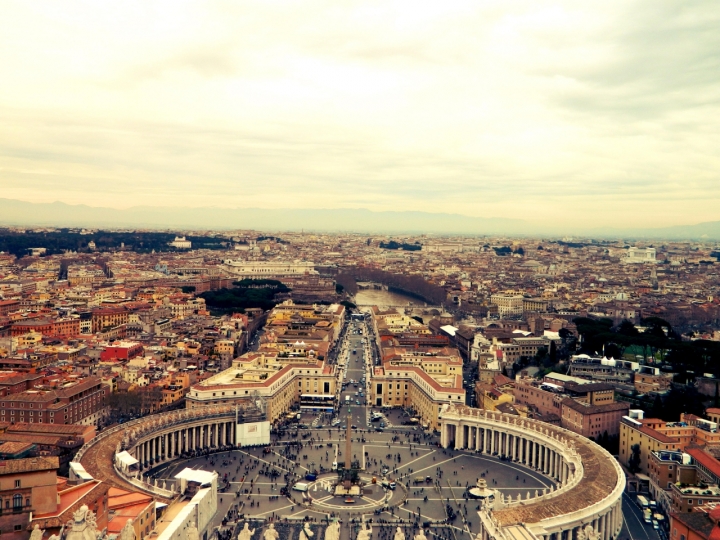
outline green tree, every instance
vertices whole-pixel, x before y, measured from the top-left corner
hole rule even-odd
[[[656,395],[651,408],[649,412],[649,418],[662,418],[664,412],[664,408],[662,398],[658,395]]]
[[[632,337],[641,335],[633,323],[626,319],[620,323],[617,330],[617,333],[625,336]]]
[[[617,359],[622,358],[623,352],[619,346],[615,343],[608,343],[604,348],[604,353],[605,357],[609,358],[613,358]]]
[[[551,365],[556,365],[557,363],[558,358],[557,347],[555,343],[555,341],[551,341],[549,351],[549,360]]]

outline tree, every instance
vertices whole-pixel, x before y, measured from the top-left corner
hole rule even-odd
[[[551,341],[550,345],[549,354],[549,360],[552,366],[553,365],[557,364],[557,347],[555,343],[555,341]]]
[[[196,287],[194,286],[182,286],[181,289],[182,292],[186,294],[188,294],[192,293],[196,291]]]
[[[632,322],[626,319],[620,323],[616,332],[622,335],[630,337],[639,336],[639,332]]]
[[[631,446],[631,455],[628,461],[628,467],[631,473],[636,473],[640,471],[640,465],[641,461],[640,452],[640,444],[636,444]]]
[[[702,416],[704,413],[703,396],[701,396],[695,387],[682,385],[684,386],[673,386],[667,396],[661,413],[659,417],[666,421],[679,421],[681,413],[691,414]]]
[[[558,333],[561,339],[560,356],[562,358],[567,358],[570,354],[570,353],[575,351],[577,339],[573,333],[569,330],[565,328],[561,328]]]
[[[651,408],[649,412],[649,418],[662,418],[664,410],[662,399],[659,395],[656,395]]]
[[[540,347],[537,352],[534,359],[535,363],[539,366],[544,367],[549,367],[548,363],[549,359],[547,347]]]
[[[622,358],[623,354],[622,350],[620,348],[617,344],[613,343],[609,343],[605,346],[604,355],[609,358],[616,358],[614,359]]]

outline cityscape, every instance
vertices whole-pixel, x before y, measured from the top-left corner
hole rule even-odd
[[[666,539],[673,528],[711,526],[720,495],[718,360],[720,349],[717,243],[697,241],[648,241],[375,235],[352,233],[116,230],[12,227],[0,230],[0,423],[4,511],[0,527],[15,538],[72,537],[87,529],[98,537],[231,538],[363,537],[498,538],[536,537],[551,540],[639,538]]]
[[[717,1],[671,2],[538,0],[427,2],[356,0],[50,2],[5,0],[0,9],[0,441],[0,540],[720,540],[720,12]]]

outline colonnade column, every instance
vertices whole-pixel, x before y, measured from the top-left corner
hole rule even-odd
[[[535,445],[534,441],[529,441],[530,460],[529,465],[534,468],[535,466]]]
[[[526,441],[526,459],[525,463],[527,466],[532,467],[532,441],[528,439]]]
[[[603,523],[603,536],[604,540],[610,540],[610,526],[609,528],[610,520],[610,512],[607,512],[603,517],[602,519]]]
[[[488,431],[490,431],[486,428],[483,429],[484,440],[483,449],[483,453],[487,454],[489,453],[488,438]]]

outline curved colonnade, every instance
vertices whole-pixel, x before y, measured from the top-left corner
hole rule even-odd
[[[126,489],[130,485],[166,499],[171,498],[178,493],[179,487],[171,480],[149,483],[142,478],[142,471],[195,452],[206,452],[235,447],[237,434],[236,409],[231,406],[214,406],[163,413],[135,420],[103,432],[82,447],[75,458],[92,477]],[[126,452],[137,462],[119,459],[117,454]]]
[[[477,540],[510,540],[520,535],[527,538],[527,532],[543,540],[616,540],[622,527],[622,514],[621,499],[625,484],[623,471],[609,453],[593,442],[568,430],[533,420],[495,412],[455,405],[445,405],[441,413],[441,443],[444,448],[464,449],[492,456],[499,456],[538,471],[555,480],[559,486],[525,498],[498,497],[492,506],[480,511],[481,532]]]

